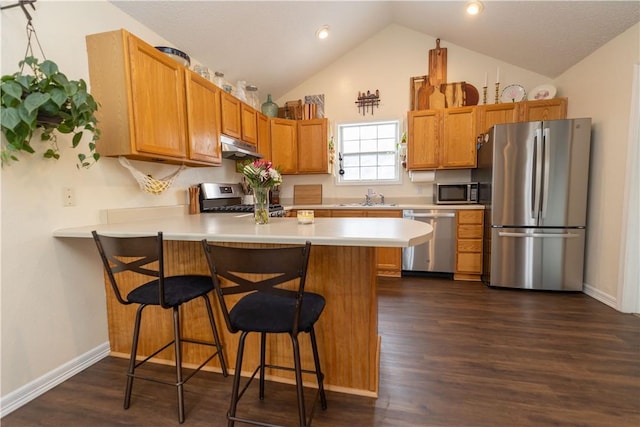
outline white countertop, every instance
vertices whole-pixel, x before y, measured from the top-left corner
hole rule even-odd
[[[385,205],[376,204],[367,206],[357,203],[340,203],[338,204],[302,205],[285,206],[286,209],[307,210],[321,210],[325,209],[336,210],[346,209],[369,210],[419,210],[430,210],[434,209],[441,210],[471,210],[484,209],[484,205],[474,204],[439,205],[433,204],[408,203],[390,204],[383,204]]]
[[[315,245],[336,246],[405,247],[418,245],[429,240],[432,234],[432,227],[426,223],[400,218],[316,218],[313,224],[298,224],[296,218],[271,218],[268,225],[255,225],[252,215],[208,214],[196,214],[147,219],[140,221],[133,221],[60,229],[53,232],[54,237],[81,238],[90,238],[92,229],[100,233],[120,237],[129,237],[151,235],[161,231],[166,240],[198,241],[205,238],[210,241],[221,242],[299,244],[309,240]]]

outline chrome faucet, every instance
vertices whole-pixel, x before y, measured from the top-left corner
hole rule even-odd
[[[380,200],[380,204],[385,204],[385,199],[383,194],[379,194]]]

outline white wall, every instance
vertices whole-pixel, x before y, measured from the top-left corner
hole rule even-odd
[[[227,160],[222,168],[187,169],[164,195],[155,196],[140,192],[130,174],[113,159],[103,158],[92,169],[77,171],[74,152],[64,146],[60,161],[43,160],[37,156],[23,156],[19,162],[1,168],[2,201],[1,256],[1,394],[3,398],[25,385],[88,352],[108,339],[102,274],[97,254],[91,241],[75,241],[51,238],[52,231],[59,228],[93,224],[99,221],[101,211],[108,208],[175,205],[185,203],[185,191],[188,186],[201,181],[236,181],[238,177]],[[325,93],[327,115],[333,123],[361,120],[354,102],[358,91],[380,89],[382,104],[369,119],[403,118],[409,106],[409,77],[427,74],[429,49],[435,47],[435,38],[392,25],[277,101],[300,99],[309,94]],[[47,57],[56,61],[70,77],[89,79],[84,35],[123,27],[152,44],[170,44],[105,1],[65,2],[44,0],[37,3],[33,21]],[[490,84],[494,81],[496,67],[500,65],[502,85],[519,82],[528,89],[548,81],[544,77],[455,46],[443,39],[441,47],[448,47],[448,81],[468,81],[480,89],[488,71]],[[600,145],[617,145],[616,134],[627,132],[626,118],[610,117],[600,105],[603,85],[602,76],[607,76],[606,88],[622,89],[626,83],[611,77],[611,70],[604,71],[587,86],[575,91],[568,78],[561,81],[559,95],[570,95],[569,108],[586,103],[584,115],[600,116],[598,129],[607,129],[607,136]],[[1,15],[2,54],[1,73],[14,73],[26,47],[25,20],[20,8],[3,11]],[[292,177],[286,176],[282,197],[292,197],[293,185],[299,183],[324,183],[326,197],[362,197],[362,187],[334,187],[332,178],[323,176]],[[604,283],[615,282],[615,272],[607,270],[596,252],[590,250],[588,263],[601,267],[590,267],[589,274],[599,278],[589,281],[615,295],[615,287],[604,287]],[[402,185],[383,190],[390,202],[394,196],[418,196],[424,186],[405,181]],[[176,167],[134,161],[138,168],[157,177],[168,176]],[[622,174],[616,170],[625,162],[608,161],[602,164],[601,174],[616,183]],[[74,187],[77,206],[62,207],[62,187]],[[606,224],[601,221],[593,224],[594,233]],[[606,249],[618,246],[611,240]],[[627,47],[631,33],[622,43]],[[61,146],[69,141],[60,137]],[[596,209],[593,215],[604,215]],[[71,20],[74,24],[59,24]]]
[[[406,113],[410,108],[410,78],[428,74],[428,52],[436,47],[436,38],[396,25],[392,24],[324,69],[320,72],[275,101],[282,107],[286,101],[301,99],[306,95],[325,94],[325,116],[329,118],[333,131],[339,123],[400,119],[406,130]],[[487,72],[489,85],[487,103],[494,104],[496,72],[500,67],[501,89],[516,82],[529,90],[543,83],[552,83],[546,77],[441,40],[441,48],[447,48],[447,82],[465,81],[474,85],[480,93],[480,102],[482,102],[482,87]],[[335,176],[288,176],[284,187],[281,191],[281,198],[293,197],[293,184],[322,183],[324,198],[363,197],[366,192],[362,186],[335,186]],[[394,197],[418,197],[431,203],[431,185],[424,183],[419,184],[410,182],[405,171],[402,185],[380,185],[373,188],[385,195],[387,201],[392,202]],[[380,90],[381,105],[371,114],[362,115],[355,104],[358,92],[375,91]],[[469,179],[469,171],[438,171],[437,179],[450,180]]]
[[[70,149],[70,140],[62,136],[58,139],[62,150],[61,160],[43,160],[40,155],[22,156],[19,161],[3,167],[1,173],[2,206],[1,337],[1,392],[3,397],[46,373],[107,341],[106,311],[103,280],[97,252],[90,240],[82,242],[52,238],[52,231],[59,228],[98,223],[102,209],[111,208],[186,204],[186,187],[198,182],[237,179],[231,168],[198,168],[185,170],[170,189],[159,197],[141,192],[131,174],[114,159],[104,158],[89,170],[77,170],[75,164],[76,152]],[[56,61],[69,78],[89,80],[85,35],[124,27],[154,45],[169,43],[105,1],[62,2],[45,0],[36,2],[36,12],[29,9],[42,47],[47,58]],[[19,7],[1,11],[2,75],[15,73],[26,49],[25,17]],[[133,162],[139,169],[161,178],[173,172],[177,167],[138,162]],[[73,187],[78,205],[72,207],[62,207],[62,187]],[[37,140],[33,147],[43,148]]]
[[[640,62],[640,24],[637,24],[604,46],[560,76],[557,81],[569,98],[569,116],[574,117],[592,117],[591,173],[589,187],[588,227],[586,256],[585,283],[595,295],[615,306],[619,282],[618,274],[621,242],[626,236],[621,235],[626,168],[629,139],[629,128],[633,66]]]

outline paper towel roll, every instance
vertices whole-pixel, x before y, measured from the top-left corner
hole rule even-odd
[[[409,171],[409,175],[411,182],[434,182],[435,180],[435,171]]]

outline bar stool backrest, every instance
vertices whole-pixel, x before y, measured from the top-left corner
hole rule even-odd
[[[292,333],[297,335],[303,298],[311,245],[310,241],[303,245],[274,248],[246,248],[215,245],[203,240],[203,246],[214,282],[215,290],[229,331],[233,333],[237,332],[229,318],[230,309],[224,296],[258,292],[287,297],[296,298],[296,308],[294,316]],[[289,282],[296,284],[285,289],[279,286]]]

